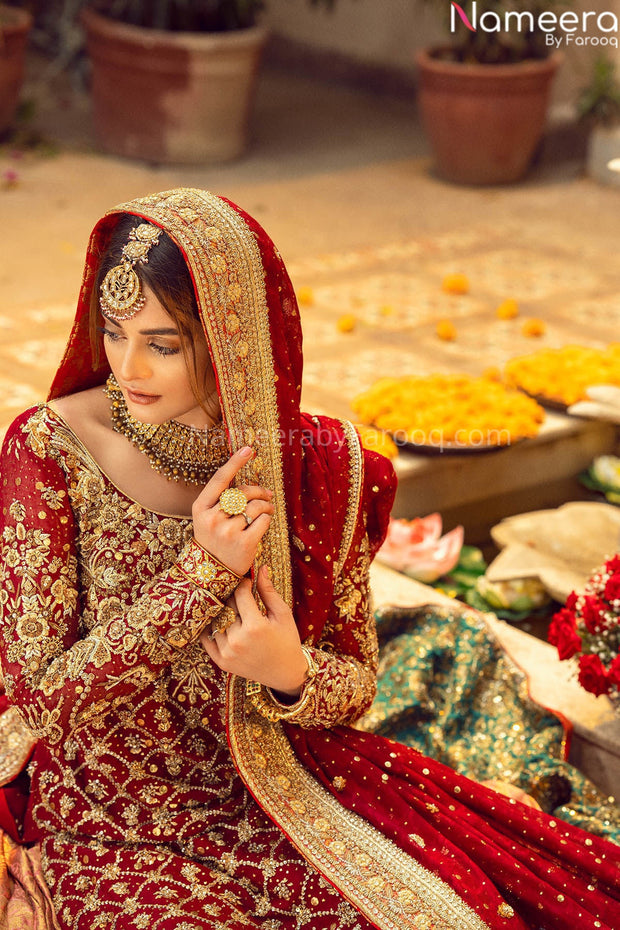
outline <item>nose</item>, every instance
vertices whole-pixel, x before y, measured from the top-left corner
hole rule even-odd
[[[127,384],[133,384],[147,380],[152,374],[148,358],[145,352],[138,346],[132,346],[128,344],[123,353],[119,371],[122,381]]]

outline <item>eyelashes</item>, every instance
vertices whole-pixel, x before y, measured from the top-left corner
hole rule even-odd
[[[149,346],[159,355],[165,357],[179,354],[181,348],[174,348],[160,345],[156,343],[149,343]],[[104,327],[97,327],[97,331],[102,333],[104,337],[108,339],[112,342],[117,342],[122,338],[121,334],[111,331]]]

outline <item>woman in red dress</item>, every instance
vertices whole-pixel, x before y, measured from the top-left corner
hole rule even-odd
[[[22,840],[37,846],[56,915],[41,905],[38,924],[76,930],[197,930],[374,928],[461,930],[620,927],[619,848],[476,783],[400,744],[351,728],[373,702],[378,647],[368,592],[368,563],[384,537],[395,481],[387,459],[362,451],[351,424],[300,413],[301,335],[294,293],[281,259],[265,232],[237,206],[204,191],[175,190],[122,205],[101,220],[91,237],[76,322],[47,404],[25,412],[9,429],[3,451],[1,492],[3,517],[2,665],[7,695],[37,741],[29,770],[32,785]]]

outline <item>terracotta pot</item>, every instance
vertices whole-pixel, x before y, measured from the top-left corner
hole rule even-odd
[[[552,79],[562,58],[557,54],[542,60],[530,60],[513,64],[492,65],[447,61],[434,57],[430,51],[424,50],[417,55],[419,74],[418,97],[423,121],[434,153],[437,171],[445,179],[463,184],[484,185],[507,183],[519,180],[527,172],[544,130]]]
[[[103,149],[115,154],[157,162],[197,163],[226,161],[239,156],[246,148],[249,120],[261,54],[266,38],[266,30],[256,27],[225,33],[167,32],[122,24],[86,8],[82,15],[92,67],[92,100],[96,135]]]
[[[588,144],[587,159],[587,174],[592,178],[602,184],[620,187],[620,125],[611,126],[596,125],[592,128]]]
[[[23,79],[25,50],[29,31],[32,25],[32,17],[28,12],[0,4],[0,134],[5,132],[12,124],[17,108]]]

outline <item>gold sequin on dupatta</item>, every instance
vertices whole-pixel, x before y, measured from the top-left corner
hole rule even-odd
[[[421,927],[431,927],[435,930],[488,930],[488,925],[442,880],[405,853],[362,818],[343,807],[297,759],[280,724],[268,721],[246,706],[244,680],[232,677],[228,686],[228,697],[232,726],[230,730],[231,748],[251,792],[265,811],[276,815],[276,822],[307,860],[328,878],[345,897],[381,930],[417,930]]]
[[[232,452],[248,444],[256,451],[253,460],[237,474],[238,483],[260,484],[273,490],[277,506],[269,530],[260,545],[256,567],[264,563],[271,565],[273,584],[287,603],[292,606],[292,583],[276,388],[276,375],[272,350],[264,271],[259,248],[253,234],[241,216],[226,202],[205,190],[177,189],[117,206],[111,213],[127,212],[141,216],[162,227],[183,250],[195,283],[198,303],[218,380],[223,418],[229,433]]]

